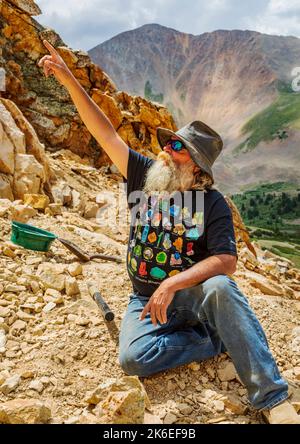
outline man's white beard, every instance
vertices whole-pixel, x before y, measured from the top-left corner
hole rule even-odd
[[[160,152],[157,159],[147,172],[145,184],[143,190],[146,194],[150,194],[154,192],[166,192],[171,194],[177,191],[186,191],[190,189],[194,182],[193,167],[194,166],[192,160],[182,165],[178,166],[174,163],[172,158],[167,152]]]

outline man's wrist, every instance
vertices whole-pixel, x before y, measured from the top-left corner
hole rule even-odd
[[[176,276],[172,277],[170,277],[166,279],[163,283],[168,289],[174,292],[178,291],[179,290],[183,288],[180,286],[180,282],[176,278]]]

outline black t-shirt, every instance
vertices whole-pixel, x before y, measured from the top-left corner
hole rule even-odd
[[[127,268],[133,287],[133,291],[150,297],[163,280],[185,270],[200,261],[210,256],[221,254],[237,255],[234,231],[231,211],[223,195],[218,190],[198,191],[190,191],[192,199],[185,199],[186,193],[176,192],[176,200],[165,201],[156,197],[149,199],[137,199],[138,192],[143,188],[147,171],[154,161],[130,149],[129,154],[127,176],[127,194],[128,204],[131,211],[131,222],[127,256]],[[183,221],[175,217],[180,213],[184,217]]]

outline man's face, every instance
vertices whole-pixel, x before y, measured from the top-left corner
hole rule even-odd
[[[189,151],[185,148],[179,151],[174,151],[171,147],[171,145],[167,143],[163,148],[163,151],[167,153],[171,156],[174,163],[178,165],[182,165],[188,162],[191,158]],[[173,136],[170,140],[180,140],[180,139]]]
[[[194,176],[200,169],[194,162],[191,157],[188,150],[185,148],[179,151],[174,151],[168,142],[166,145],[157,157],[157,161],[152,165],[148,171],[144,188],[144,191],[149,194],[154,191],[162,192],[165,191],[171,193],[178,191],[188,191],[194,182]],[[172,140],[180,140],[173,136]]]

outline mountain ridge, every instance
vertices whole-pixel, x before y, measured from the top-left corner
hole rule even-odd
[[[249,30],[218,30],[197,35],[188,34],[157,24],[147,24],[139,28],[121,33],[89,51],[92,60],[102,68],[114,81],[119,89],[163,103],[173,115],[179,127],[193,120],[202,120],[220,133],[224,141],[224,151],[216,163],[218,181],[223,189],[230,192],[239,190],[241,185],[245,185],[244,165],[246,157],[249,170],[249,183],[255,181],[256,169],[266,163],[265,171],[262,171],[262,182],[270,181],[281,181],[287,174],[290,179],[298,181],[296,168],[292,167],[297,161],[296,151],[300,136],[298,126],[285,119],[276,126],[276,122],[281,106],[272,107],[281,98],[282,90],[289,90],[292,80],[291,73],[293,68],[300,64],[300,39],[293,36],[284,37],[268,35]],[[270,107],[272,113],[269,128],[261,133],[268,133],[268,137],[259,140],[250,160],[242,152],[237,153],[236,148],[245,145],[251,134],[243,131],[249,121],[264,111],[267,116]],[[276,162],[274,172],[269,172],[270,150]],[[288,130],[288,137],[285,141],[277,137],[277,131]],[[283,102],[294,100],[296,93],[289,91],[290,95]],[[292,151],[288,158],[285,157],[283,148],[287,151]],[[233,166],[244,173],[230,171]]]

